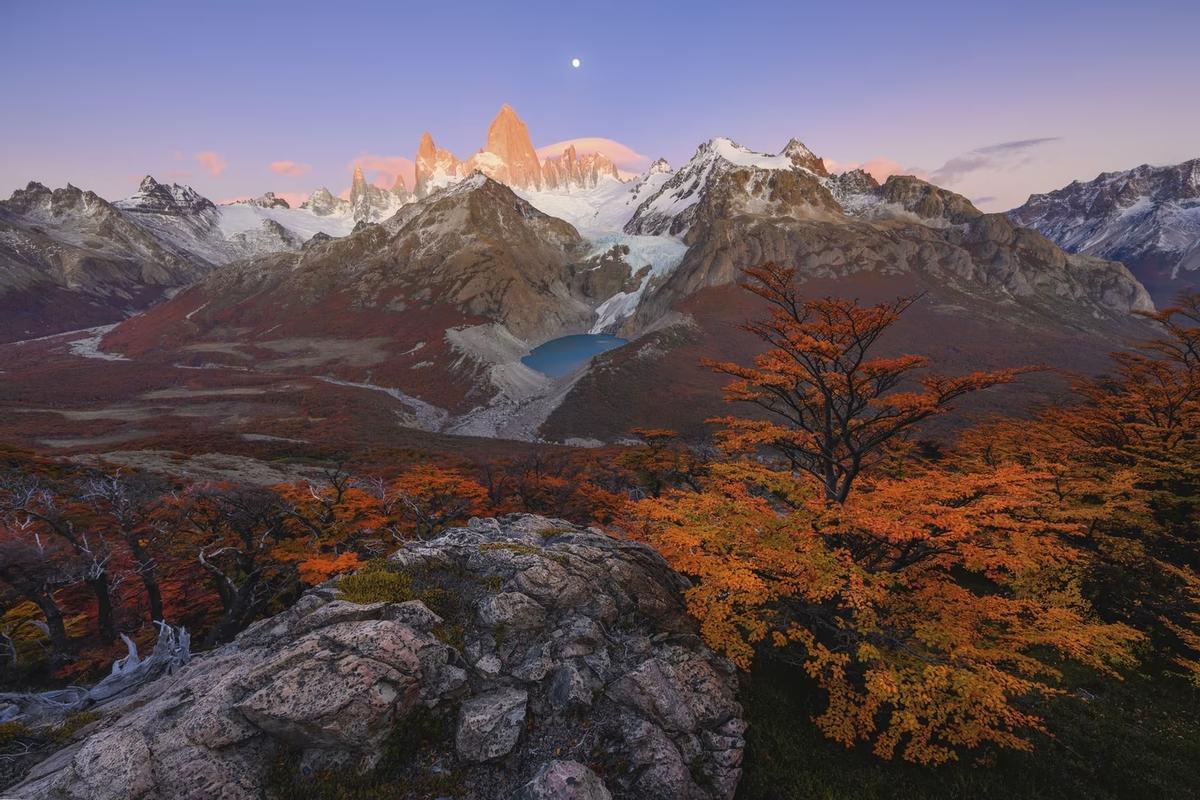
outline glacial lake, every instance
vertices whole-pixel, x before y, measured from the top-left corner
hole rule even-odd
[[[627,340],[607,334],[578,334],[561,337],[547,342],[537,347],[521,360],[523,364],[550,377],[556,378],[567,374],[597,355],[625,344]]]

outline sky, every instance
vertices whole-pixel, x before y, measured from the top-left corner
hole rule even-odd
[[[528,125],[536,147],[583,139],[618,153],[622,169],[635,172],[660,155],[678,166],[706,139],[725,135],[755,150],[776,152],[794,135],[838,169],[862,164],[879,177],[895,171],[925,176],[996,212],[1020,204],[1031,194],[1144,163],[1168,164],[1200,156],[1200,2],[1043,0],[1039,2],[657,2],[522,3],[233,1],[79,2],[0,0],[0,194],[37,180],[55,188],[69,182],[113,200],[132,194],[143,175],[188,184],[218,202],[272,190],[294,199],[324,184],[336,193],[347,189],[356,162],[379,183],[406,173],[423,130],[464,159],[483,145],[488,124],[503,102],[512,105]]]

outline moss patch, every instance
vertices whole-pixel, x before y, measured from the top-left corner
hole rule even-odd
[[[463,773],[455,764],[442,764],[444,753],[454,751],[452,742],[456,708],[430,709],[418,708],[398,722],[383,746],[379,761],[373,769],[359,776],[348,771],[330,771],[307,775],[300,770],[300,752],[292,750],[281,752],[271,764],[266,781],[266,797],[270,800],[393,800],[398,797],[407,800],[431,800],[435,798],[459,796],[462,792]]]

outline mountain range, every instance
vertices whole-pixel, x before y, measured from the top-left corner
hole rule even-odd
[[[1015,222],[1038,230],[1067,250],[1122,261],[1145,284],[1159,304],[1170,303],[1179,291],[1200,287],[1200,158],[1174,165],[1157,167],[1146,164],[1127,171],[1103,173],[1089,182],[1076,181],[1059,190],[1031,196],[1025,204],[1009,213]]]
[[[315,379],[388,394],[402,424],[433,432],[580,443],[619,440],[637,425],[666,425],[699,436],[705,417],[721,412],[719,379],[696,366],[705,357],[748,359],[759,347],[737,325],[761,310],[737,285],[742,267],[770,260],[795,266],[808,291],[879,300],[907,293],[924,295],[885,347],[920,350],[945,370],[1041,363],[1086,371],[1101,369],[1107,352],[1145,331],[1136,313],[1154,308],[1147,290],[1122,263],[1064,249],[1013,215],[983,213],[964,197],[911,176],[893,176],[881,184],[862,170],[836,174],[796,138],[774,153],[757,153],[723,137],[706,141],[678,170],[659,159],[637,177],[625,181],[609,159],[569,147],[557,157],[539,159],[525,123],[505,105],[488,130],[485,147],[465,160],[436,146],[428,132],[420,139],[413,190],[398,180],[391,189],[369,184],[358,169],[346,200],[320,188],[296,210],[270,193],[242,203],[216,206],[190,189],[146,179],[133,197],[111,204],[72,187],[54,192],[34,184],[0,205],[2,304],[43,310],[0,332],[10,340],[109,323],[151,305],[104,334],[100,350],[145,364]],[[568,334],[616,334],[630,342],[555,379],[521,361],[534,347]],[[1056,379],[1045,376],[987,394],[978,410],[1053,397]],[[75,306],[33,297],[79,297]]]

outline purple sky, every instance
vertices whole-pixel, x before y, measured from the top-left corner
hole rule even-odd
[[[114,199],[130,194],[142,174],[188,183],[215,201],[257,193],[345,189],[354,159],[362,159],[372,177],[412,156],[423,129],[464,158],[482,145],[487,125],[503,101],[512,104],[529,125],[536,146],[581,137],[609,137],[644,155],[682,163],[702,140],[723,134],[755,149],[776,151],[793,135],[830,160],[918,171],[996,211],[1021,203],[1028,193],[1144,163],[1171,163],[1200,156],[1200,2],[1080,2],[734,3],[417,3],[193,2],[60,2],[0,1],[1,193],[36,179],[54,187],[70,182]]]

